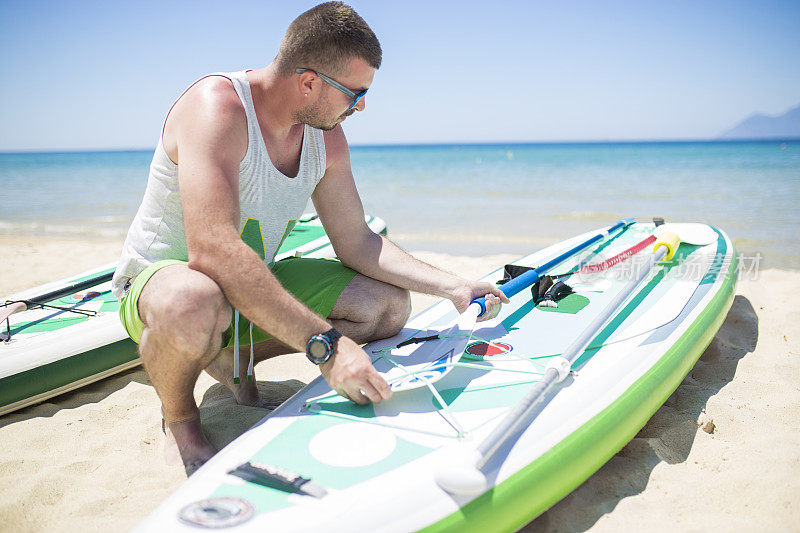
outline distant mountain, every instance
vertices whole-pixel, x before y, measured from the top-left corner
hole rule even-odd
[[[721,139],[754,139],[767,138],[771,139],[780,138],[800,138],[800,105],[779,116],[769,116],[761,114],[755,114],[747,118],[720,136]]]

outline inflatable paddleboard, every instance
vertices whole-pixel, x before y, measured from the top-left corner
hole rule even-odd
[[[479,322],[471,332],[452,327],[459,319],[450,301],[442,301],[411,319],[398,336],[365,346],[377,369],[392,379],[393,399],[379,404],[359,406],[335,394],[320,377],[214,456],[139,526],[138,531],[197,531],[200,527],[238,531],[514,531],[573,490],[630,441],[681,382],[721,326],[733,299],[738,257],[730,239],[720,230],[698,224],[669,260],[655,264],[592,339],[547,398],[540,413],[501,445],[482,468],[487,485],[476,494],[456,494],[441,487],[436,478],[445,465],[459,464],[459,456],[477,448],[582,332],[625,293],[630,280],[644,264],[639,258],[655,256],[652,247],[621,257],[655,233],[654,224],[619,223],[600,241],[546,273],[581,272],[562,278],[573,290],[536,305],[531,289],[517,293],[494,320]],[[530,267],[546,264],[598,232],[565,241],[516,261],[517,266]],[[503,276],[502,268],[484,278],[494,282]]]
[[[118,302],[111,292],[111,276],[116,267],[115,263],[12,295],[5,299],[6,307],[11,302],[33,299],[46,294],[58,294],[53,298],[37,299],[46,306],[26,305],[29,309],[12,315],[0,325],[0,415],[34,404],[136,366],[140,364],[135,343],[129,339],[118,318]],[[313,215],[303,215],[282,245],[275,259],[292,256],[315,257],[334,257],[334,251],[319,220]],[[368,216],[366,220],[370,228],[377,233],[386,233],[386,224],[381,218]],[[82,287],[71,291],[70,287]]]

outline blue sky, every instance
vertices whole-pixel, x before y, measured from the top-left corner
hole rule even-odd
[[[800,103],[800,2],[633,1],[629,2],[393,1],[364,0],[350,2],[380,37],[385,59],[367,98],[367,111],[347,120],[345,131],[352,144],[671,139],[712,138],[754,112],[777,115]],[[76,1],[0,0],[0,151],[153,148],[168,107],[193,80],[209,72],[265,67],[274,56],[285,28],[297,14],[318,3],[302,1]]]

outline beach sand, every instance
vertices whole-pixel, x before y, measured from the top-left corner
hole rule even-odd
[[[732,309],[721,329],[690,374],[636,437],[586,482],[523,530],[528,531],[615,531],[646,526],[650,531],[703,530],[741,531],[796,530],[800,527],[800,298],[800,273],[767,269],[755,280],[741,280]],[[0,531],[125,531],[136,525],[185,480],[182,467],[165,464],[158,399],[143,370],[138,368],[43,403],[0,418],[0,478],[3,482],[0,504]],[[3,295],[116,260],[120,247],[119,242],[0,237],[0,255],[5,260],[0,290]],[[227,391],[204,374],[195,389],[207,436],[215,446],[223,446],[265,415],[265,410],[236,406]],[[255,369],[263,395],[276,399],[285,399],[317,375],[317,370],[298,353],[263,362]],[[515,256],[459,257],[423,252],[417,256],[465,276],[478,277]],[[414,313],[435,301],[432,297],[414,295]]]

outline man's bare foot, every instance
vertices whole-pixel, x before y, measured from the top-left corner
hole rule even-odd
[[[168,423],[164,428],[166,437],[165,450],[165,458],[168,464],[176,465],[183,463],[188,477],[208,460],[215,455],[216,450],[206,439],[203,433],[199,418],[185,421]]]
[[[233,395],[237,404],[241,405],[267,409],[274,409],[283,402],[276,400],[267,400],[261,397],[256,384],[255,380],[249,381],[247,377],[242,376],[239,383],[234,383],[233,376],[233,362],[232,355],[223,351],[216,359],[205,368],[205,371],[220,383],[224,385]],[[243,363],[243,369],[247,368]]]
[[[248,406],[272,410],[281,404],[282,400],[266,399],[261,396],[254,381],[236,384],[228,387],[233,394],[238,405]]]

